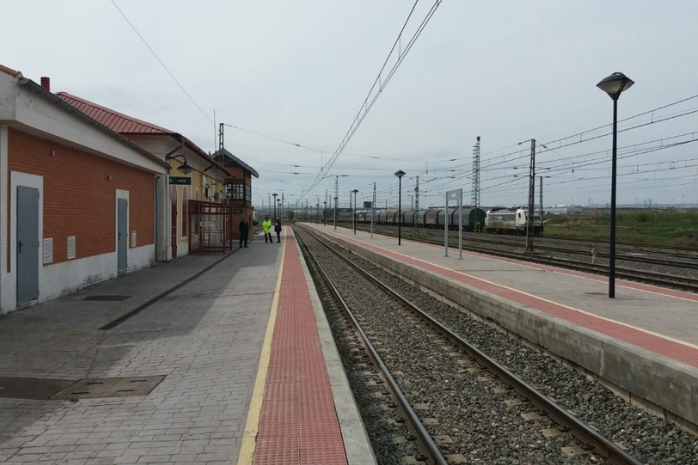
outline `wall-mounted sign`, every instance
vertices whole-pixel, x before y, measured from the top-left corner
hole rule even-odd
[[[76,256],[76,237],[74,236],[68,236],[67,241],[67,258],[70,259],[74,259]]]
[[[170,176],[169,179],[169,184],[173,185],[191,185],[191,178],[189,177],[184,177]]]
[[[53,238],[43,238],[43,264],[53,263]]]

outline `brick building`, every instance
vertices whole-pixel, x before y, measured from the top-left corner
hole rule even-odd
[[[168,161],[171,167],[168,178],[168,189],[157,200],[156,213],[169,227],[166,236],[156,238],[157,247],[156,252],[157,260],[163,261],[187,255],[191,251],[201,251],[204,244],[218,250],[218,246],[230,248],[233,234],[229,209],[219,207],[215,209],[229,212],[226,216],[228,223],[213,221],[199,221],[199,215],[192,220],[190,202],[222,205],[226,203],[226,179],[231,176],[226,167],[212,158],[194,143],[179,133],[133,117],[65,92],[55,94],[65,102],[162,159]],[[186,173],[178,172],[185,162],[188,168]]]
[[[170,226],[156,217],[155,198],[165,198],[167,179],[170,167],[168,163],[74,108],[50,92],[49,79],[42,78],[41,86],[18,72],[0,65],[0,245],[0,314],[38,302],[46,301],[93,283],[105,280],[151,265],[156,257],[156,239],[167,235]]]

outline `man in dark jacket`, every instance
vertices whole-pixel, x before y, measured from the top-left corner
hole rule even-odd
[[[248,246],[247,241],[248,243],[249,224],[244,216],[239,224],[239,230],[240,236],[239,243],[239,247],[242,248],[244,242],[244,247],[247,248]]]
[[[280,234],[282,230],[281,219],[277,219],[274,228],[277,235],[277,242],[281,243],[280,238]]]

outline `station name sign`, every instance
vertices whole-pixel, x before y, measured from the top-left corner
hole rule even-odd
[[[189,177],[182,177],[170,176],[169,179],[169,184],[172,185],[191,185],[191,178]]]

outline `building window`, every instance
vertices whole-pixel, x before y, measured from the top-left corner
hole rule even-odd
[[[182,237],[186,237],[188,232],[187,228],[188,216],[188,203],[187,188],[183,186],[182,201],[182,229],[181,231]]]
[[[244,180],[229,180],[226,184],[226,198],[230,200],[244,201],[249,198],[249,186],[245,185]]]

